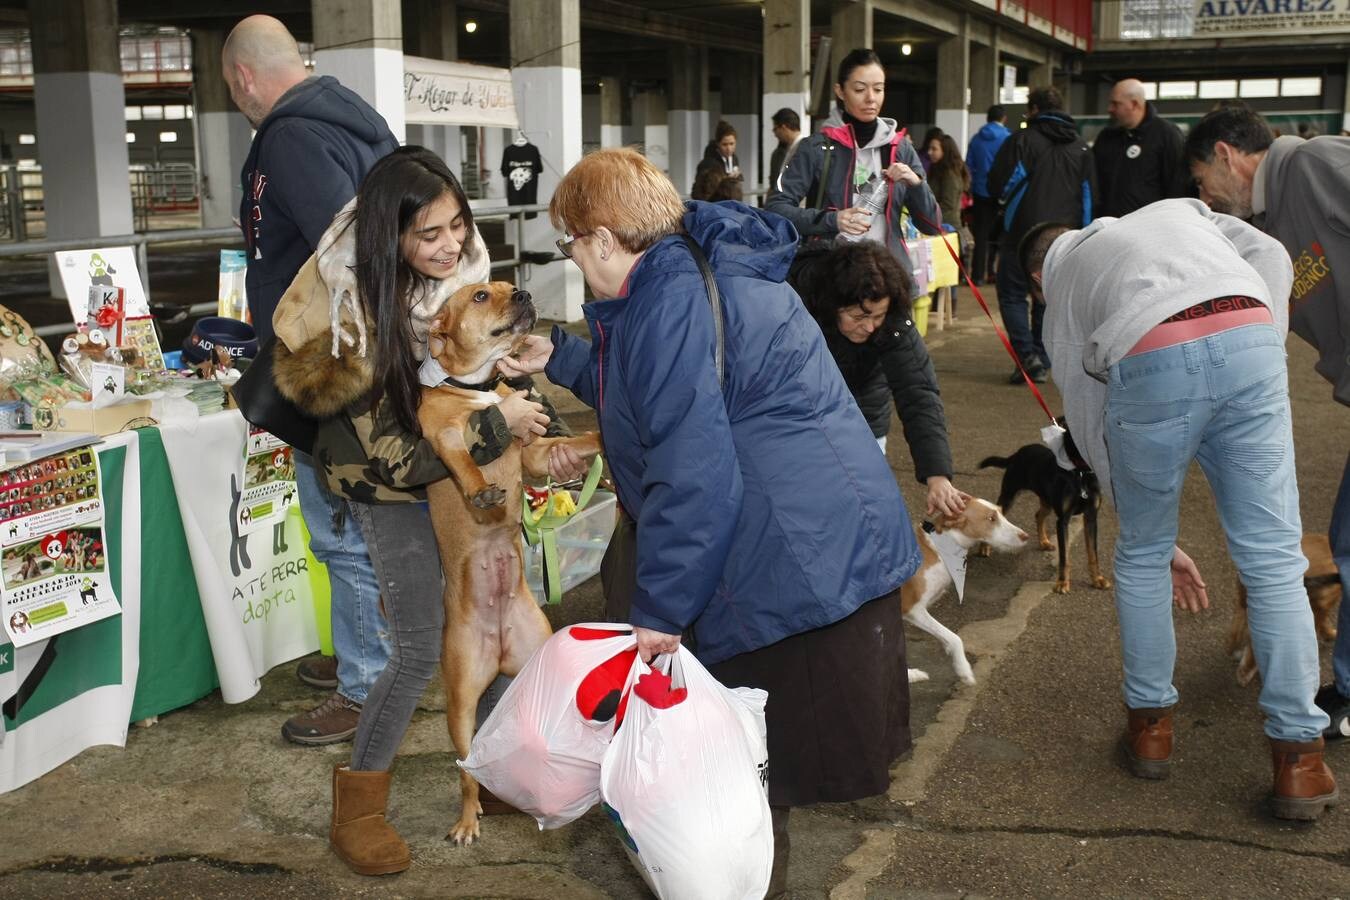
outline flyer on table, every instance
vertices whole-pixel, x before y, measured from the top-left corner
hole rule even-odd
[[[83,447],[15,466],[0,473],[0,627],[17,648],[120,613],[109,575],[98,460],[93,448]]]
[[[238,534],[246,534],[284,522],[287,511],[298,501],[295,479],[295,469],[290,447],[267,431],[250,426],[245,451],[244,485],[236,512]]]

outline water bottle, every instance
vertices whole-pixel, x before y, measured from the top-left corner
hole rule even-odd
[[[857,187],[855,200],[853,208],[863,210],[873,216],[884,215],[889,195],[889,182],[873,174],[868,180]],[[838,236],[839,240],[849,242],[855,242],[865,239],[868,235],[868,231],[860,234],[848,234],[841,231]]]

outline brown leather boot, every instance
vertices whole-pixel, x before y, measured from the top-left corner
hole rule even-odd
[[[1120,743],[1124,756],[1126,769],[1135,777],[1154,780],[1166,779],[1169,775],[1173,741],[1173,717],[1171,708],[1128,709],[1127,730]]]
[[[1281,819],[1313,821],[1319,818],[1325,809],[1336,805],[1339,795],[1334,776],[1323,759],[1324,740],[1319,736],[1314,742],[1288,742],[1271,739],[1274,785],[1272,800],[1273,816]]]
[[[353,771],[340,763],[333,768],[333,808],[330,843],[336,853],[354,872],[364,875],[383,875],[404,871],[410,866],[411,858],[408,846],[385,817],[391,774],[387,771]]]

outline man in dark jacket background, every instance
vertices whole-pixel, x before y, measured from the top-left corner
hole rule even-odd
[[[1125,79],[1113,87],[1108,108],[1112,121],[1098,136],[1092,148],[1100,193],[1096,215],[1120,217],[1162,199],[1188,196],[1189,175],[1183,159],[1183,137],[1176,126],[1159,116],[1153,105],[1147,101],[1143,84],[1135,79]]]
[[[1037,382],[1045,382],[1050,361],[1042,340],[1044,303],[1032,300],[1028,322],[1029,283],[1018,262],[1017,247],[1023,236],[1038,222],[1059,222],[1081,228],[1093,219],[1093,200],[1096,190],[1093,158],[1073,119],[1064,111],[1062,97],[1054,87],[1034,88],[1027,99],[1027,127],[1013,134],[999,149],[988,177],[989,195],[999,197],[1004,223],[997,280],[998,299],[1005,330],[1028,375]],[[1009,377],[1009,384],[1019,384],[1024,380],[1018,370]]]
[[[778,143],[771,155],[767,182],[768,188],[765,199],[766,203],[777,191],[777,184],[780,173],[795,152],[799,144],[806,136],[802,134],[800,117],[795,110],[784,107],[775,112],[772,118],[772,131]]]
[[[1003,106],[996,104],[988,108],[985,125],[970,139],[967,151],[966,163],[971,179],[970,191],[972,198],[972,230],[975,242],[972,270],[972,278],[976,284],[981,284],[991,276],[997,254],[995,239],[998,209],[998,196],[989,191],[988,177],[997,153],[1010,134],[1006,124],[1006,113]]]
[[[241,21],[228,36],[222,51],[222,70],[233,100],[257,131],[242,171],[243,198],[239,218],[247,249],[246,293],[252,321],[261,342],[272,336],[272,315],[279,300],[339,210],[350,200],[372,163],[399,145],[382,117],[361,98],[331,77],[309,77],[295,40],[279,20],[257,14]],[[286,740],[311,745],[351,740],[366,695],[388,660],[389,646],[378,605],[379,591],[362,532],[343,501],[327,491],[306,453],[293,453],[302,513],[311,535],[310,551],[327,566],[331,589],[333,643],[337,660],[314,658],[303,661],[297,673],[307,684],[336,690],[317,708],[290,718],[281,729]]]

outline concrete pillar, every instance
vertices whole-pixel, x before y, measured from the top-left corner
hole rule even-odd
[[[755,190],[763,184],[764,178],[760,163],[759,113],[762,97],[759,87],[759,65],[757,60],[748,54],[735,54],[727,57],[722,65],[721,117],[735,128],[737,133],[737,150],[746,191]]]
[[[831,34],[832,38],[830,68],[828,83],[834,84],[840,62],[852,50],[860,48],[872,48],[874,42],[873,19],[873,0],[836,0],[831,19]]]
[[[772,132],[772,116],[781,108],[791,108],[800,116],[804,135],[812,133],[808,113],[810,82],[810,0],[766,0],[764,7],[762,131],[761,135],[762,159],[767,161],[778,144]]]
[[[399,0],[311,0],[312,19],[314,24],[314,72],[319,75],[330,75],[358,94],[380,113],[399,142],[406,142],[406,124],[404,108],[402,18]]]
[[[1343,104],[1343,112],[1342,131],[1350,130],[1350,64],[1347,64],[1347,68]]]
[[[582,153],[582,113],[579,0],[510,0],[510,59],[522,61],[512,70],[516,104],[521,128],[537,147],[545,164],[539,178],[538,201],[548,203],[560,177],[580,161]],[[570,322],[582,317],[583,281],[579,268],[565,261],[541,265],[523,265],[517,277],[519,286],[532,292],[542,317]],[[546,215],[525,222],[525,249],[533,251],[549,250],[561,234],[553,229]]]
[[[221,69],[221,51],[225,35],[222,30],[193,29],[191,33],[193,64],[193,125],[199,184],[199,197],[202,228],[228,228],[237,216],[242,198],[241,173],[250,147],[252,130],[248,121],[234,109]]]
[[[662,93],[648,92],[633,98],[633,114],[635,125],[640,125],[645,154],[654,166],[669,174],[670,170],[670,153],[667,97]]]
[[[667,113],[669,157],[669,176],[681,194],[687,196],[691,190],[697,166],[702,157],[709,138],[708,117],[708,55],[705,47],[682,45],[669,50],[669,109]]]
[[[447,0],[402,0],[404,49],[407,54],[424,58],[451,61],[458,59],[458,17],[455,3]],[[464,162],[460,126],[410,124],[406,126],[408,143],[422,145],[443,158],[451,170],[462,180]]]
[[[970,96],[968,123],[968,134],[972,135],[985,124],[988,108],[998,102],[998,86],[999,68],[997,64],[997,39],[995,36],[993,45],[969,44],[969,62]],[[967,145],[963,145],[963,154]]]
[[[501,161],[505,146],[512,138],[512,132],[496,127],[484,127],[480,129],[481,137],[481,162],[480,179],[483,189],[484,199],[502,200],[501,205],[505,206],[505,182],[501,172]],[[544,197],[541,189],[540,198]]]
[[[958,146],[963,148],[967,145],[969,123],[968,102],[970,75],[970,45],[967,35],[968,15],[963,15],[960,33],[941,41],[938,46],[937,65],[935,125],[955,138]]]
[[[600,132],[599,143],[602,148],[620,147],[624,145],[622,112],[623,102],[621,83],[617,77],[605,76],[600,81]]]
[[[126,143],[125,100],[121,70],[116,0],[30,0],[29,7],[33,61],[38,155],[44,171],[44,198],[47,238],[54,239],[127,234],[134,230]],[[53,297],[66,297],[53,262],[48,265]]]

